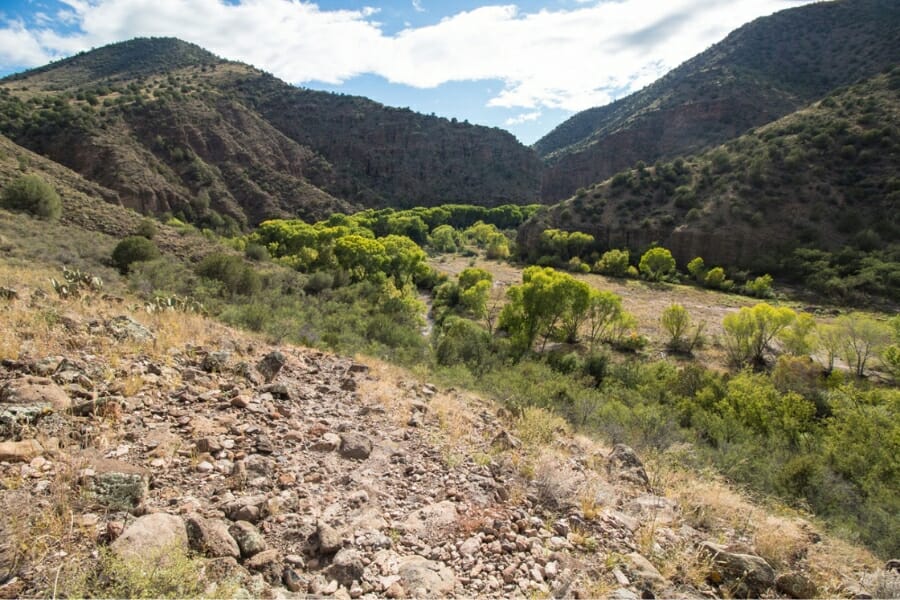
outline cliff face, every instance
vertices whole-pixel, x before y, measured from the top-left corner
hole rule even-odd
[[[201,224],[216,226],[224,218],[251,225],[267,218],[293,216],[316,220],[334,212],[351,212],[362,206],[408,206],[462,202],[488,205],[535,202],[539,197],[540,163],[535,154],[506,132],[416,114],[409,110],[389,108],[366,99],[298,89],[245,65],[223,61],[193,45],[171,39],[139,39],[112,45],[0,81],[0,131],[25,147],[39,152],[118,192],[123,204],[149,214],[171,213]]]
[[[900,36],[900,4],[884,0],[847,0],[816,4],[785,11],[755,21],[733,32],[723,41],[689,61],[645,89],[608,106],[590,109],[574,116],[536,143],[534,147],[546,163],[541,197],[546,201],[560,200],[573,194],[577,189],[605,179],[639,161],[651,163],[702,150],[730,139],[753,127],[765,124],[818,98],[833,89],[874,74],[900,61],[900,50],[894,41]]]
[[[509,132],[415,113],[407,109],[390,108],[361,97],[336,95],[294,88],[268,76],[254,73],[224,84],[288,137],[305,146],[315,149],[334,166],[334,181],[325,187],[332,193],[368,207],[431,205],[453,202],[492,206],[511,203],[533,203],[539,200],[541,164],[534,152],[518,143]]]

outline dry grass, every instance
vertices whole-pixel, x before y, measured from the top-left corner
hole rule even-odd
[[[699,475],[682,470],[674,469],[665,494],[677,501],[688,524],[707,533],[710,539],[721,541],[737,539],[749,542],[754,552],[766,560],[778,571],[797,569],[806,571],[826,597],[837,594],[842,582],[852,578],[854,573],[877,568],[880,563],[869,551],[833,537],[819,534],[808,518],[784,507],[769,506],[763,507],[752,502],[717,478]],[[675,564],[684,564],[684,572],[689,572],[690,559],[681,560],[674,556]]]

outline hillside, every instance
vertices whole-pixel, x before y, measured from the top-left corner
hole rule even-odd
[[[641,161],[650,164],[658,160],[669,160],[716,145],[800,108],[838,87],[872,75],[900,61],[900,5],[890,0],[842,0],[811,4],[752,21],[644,89],[611,104],[579,112],[538,141],[534,147],[546,163],[541,194],[545,201],[561,200],[575,193],[576,189],[605,179]]]
[[[386,206],[474,201],[489,205],[532,202],[538,195],[540,165],[533,153],[504,132],[390,108],[365,99],[297,89],[248,66],[221,60],[198,47],[173,39],[139,39],[100,48],[0,81],[0,131],[19,144],[67,166],[117,193],[123,205],[150,214],[169,213],[224,232],[272,217],[297,216],[314,220],[334,212],[351,212],[357,206]]]
[[[600,249],[625,247],[640,253],[655,241],[671,250],[682,267],[695,256],[701,256],[710,264],[815,277],[806,281],[821,291],[840,291],[841,281],[858,272],[863,279],[843,283],[889,297],[899,289],[894,267],[898,261],[896,242],[900,237],[900,189],[896,175],[900,157],[900,68],[837,91],[819,102],[704,153],[650,167],[627,170],[602,183],[593,186],[526,223],[518,236],[525,252],[535,253],[540,232],[553,227],[593,234]],[[808,248],[802,256],[793,251]],[[836,253],[830,265],[828,253]]]
[[[133,312],[119,300],[96,297],[66,301],[38,291],[52,272],[38,263],[25,270],[0,261],[0,282],[5,286],[0,323],[14,333],[0,342],[0,593],[5,597],[53,595],[131,597],[236,596],[277,597],[294,592],[341,597],[529,597],[533,596],[638,598],[643,595],[807,597],[813,595],[885,594],[898,579],[867,552],[822,533],[814,523],[798,516],[776,516],[714,479],[700,479],[659,459],[646,464],[627,446],[606,447],[569,433],[563,421],[538,408],[513,419],[484,397],[427,383],[398,368],[287,345],[276,346],[193,314]]]

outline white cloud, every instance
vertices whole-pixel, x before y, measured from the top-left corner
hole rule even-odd
[[[526,109],[535,112],[543,107],[576,110],[598,105],[640,88],[725,36],[729,31],[758,16],[810,1],[806,0],[626,0],[578,5],[568,9],[522,12],[514,5],[491,5],[455,14],[434,24],[386,35],[375,18],[377,9],[327,10],[304,0],[241,0],[235,4],[219,0],[62,0],[69,8],[55,16],[62,23],[77,24],[77,34],[58,34],[49,27],[27,30],[20,22],[0,26],[0,66],[34,66],[63,55],[138,36],[175,36],[198,44],[224,57],[248,62],[292,83],[319,81],[337,84],[362,73],[374,73],[395,82],[426,89],[451,81],[500,79],[505,86],[488,101],[491,106]]]
[[[413,9],[417,12],[425,12],[425,8],[422,5],[421,0],[412,0],[412,5]]]
[[[520,114],[514,117],[509,118],[505,120],[505,125],[509,126],[518,125],[531,121],[535,121],[542,115],[542,111],[534,111]]]

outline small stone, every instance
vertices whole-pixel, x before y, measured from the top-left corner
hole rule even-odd
[[[323,554],[333,554],[343,547],[343,539],[338,531],[326,523],[320,522],[317,526],[317,535],[319,542],[319,551]]]
[[[361,434],[348,432],[340,435],[341,444],[340,442],[339,452],[342,457],[357,460],[363,460],[369,457],[372,451],[373,446],[371,440]]]
[[[341,438],[337,435],[333,433],[324,433],[319,440],[313,443],[310,447],[311,450],[321,452],[331,452],[337,449],[341,443]]]
[[[364,567],[361,554],[357,550],[344,548],[338,551],[327,570],[327,575],[341,584],[349,587],[353,582],[361,579],[364,571]]]
[[[816,598],[818,591],[815,583],[802,574],[795,572],[789,572],[778,576],[775,581],[775,586],[777,590],[792,598],[799,599]]]
[[[212,472],[215,468],[213,464],[207,461],[201,461],[196,467],[196,471],[202,473],[208,473]]]
[[[184,518],[190,546],[194,550],[212,558],[229,557],[237,558],[241,556],[239,545],[229,532],[229,528],[223,521],[212,519],[206,519],[197,513],[193,513]]]
[[[209,373],[221,373],[225,371],[231,356],[231,353],[226,351],[217,351],[208,353],[201,363],[201,369]]]
[[[306,591],[307,587],[307,582],[298,575],[296,571],[289,567],[285,567],[282,576],[282,582],[287,589],[292,592],[297,592]]]
[[[265,580],[271,584],[276,584],[282,581],[284,571],[280,563],[280,555],[277,549],[270,549],[257,553],[245,561],[245,566],[250,570],[262,573]]]
[[[264,378],[267,383],[271,383],[282,369],[286,362],[285,356],[280,351],[273,351],[261,359],[257,365],[257,369]]]
[[[196,445],[198,452],[203,453],[216,454],[222,451],[223,447],[221,443],[214,437],[205,437],[197,440]]]
[[[228,532],[236,542],[239,548],[241,556],[245,558],[251,557],[267,549],[267,544],[265,539],[259,531],[252,523],[245,521],[237,521],[229,527]]]
[[[143,560],[152,560],[161,558],[158,554],[162,552],[167,552],[174,548],[188,549],[188,538],[184,522],[177,516],[164,513],[154,513],[139,517],[127,527],[120,537],[111,545],[111,550],[120,558]]]
[[[402,599],[406,597],[405,591],[402,585],[398,582],[395,582],[386,588],[385,593],[385,597],[393,599]]]
[[[479,549],[481,545],[481,539],[477,536],[471,537],[462,544],[459,549],[460,554],[464,556],[471,556],[476,553]]]

